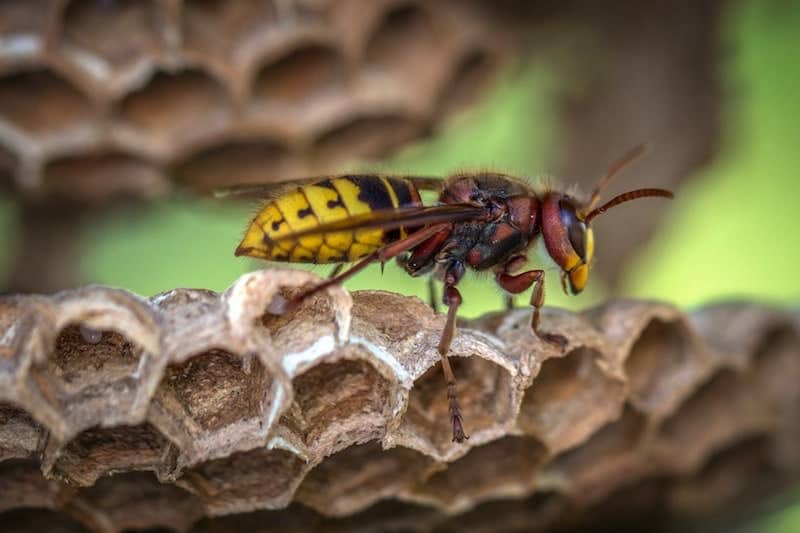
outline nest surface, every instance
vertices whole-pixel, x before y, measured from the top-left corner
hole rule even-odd
[[[759,482],[781,485],[794,479],[798,463],[800,350],[797,315],[747,304],[719,304],[688,316],[660,303],[618,301],[578,314],[546,308],[542,325],[570,340],[564,353],[534,339],[528,328],[529,310],[520,309],[461,324],[451,351],[469,441],[461,445],[451,442],[446,395],[436,348],[444,320],[420,300],[380,291],[348,292],[338,287],[311,299],[293,314],[278,317],[264,312],[275,297],[285,297],[319,279],[303,271],[271,270],[248,273],[223,293],[180,288],[148,299],[117,289],[95,286],[44,296],[11,296],[0,299],[0,509],[5,523],[110,531],[159,527],[211,531],[291,524],[296,529],[443,529],[548,528],[572,523],[632,494],[640,499],[628,509],[643,509],[642,495],[650,495],[659,508],[686,514],[714,510]]]

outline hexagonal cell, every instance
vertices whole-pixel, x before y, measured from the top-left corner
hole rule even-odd
[[[420,453],[400,446],[383,451],[378,441],[352,446],[329,457],[310,471],[298,489],[294,499],[327,516],[345,516],[364,509],[381,499],[394,496],[406,489],[425,476],[434,466],[434,462]]]
[[[649,465],[638,451],[646,429],[646,418],[627,404],[622,415],[593,434],[591,438],[583,444],[556,457],[545,468],[546,476],[553,479],[559,479],[565,486],[573,499],[584,504],[599,501],[619,487],[623,483],[632,483],[638,478],[644,477],[654,465]]]
[[[32,460],[8,460],[0,462],[0,512],[21,507],[56,508],[61,507],[71,496],[73,489],[67,488],[55,481],[44,479],[38,461]]]
[[[80,512],[83,521],[94,530],[133,531],[145,530],[152,531],[161,528],[177,531],[185,531],[204,514],[202,504],[194,495],[177,486],[159,483],[151,473],[137,472],[117,475],[100,479],[94,486],[80,490],[72,507]]]
[[[67,156],[48,162],[44,170],[44,179],[47,189],[57,195],[89,202],[100,203],[123,196],[146,197],[158,196],[166,192],[167,186],[161,170],[154,163],[133,155],[117,151],[103,151],[89,154]]]
[[[436,113],[443,117],[457,113],[468,108],[486,88],[489,83],[493,80],[496,69],[495,61],[486,50],[475,48],[466,52],[458,62],[450,78],[443,87],[439,94],[439,101],[436,107]]]
[[[49,509],[32,507],[28,508],[16,509],[0,513],[0,521],[7,533],[22,533],[32,531],[42,531],[62,533],[87,533],[86,527],[78,521],[63,512]]]
[[[678,410],[659,427],[658,438],[665,447],[661,454],[662,460],[668,462],[674,470],[692,471],[699,467],[707,455],[733,441],[741,439],[753,434],[768,431],[774,423],[773,418],[765,406],[763,398],[743,376],[731,369],[722,369],[715,374],[682,403]]]
[[[224,87],[215,78],[200,70],[185,70],[178,72],[169,72],[159,71],[152,76],[148,83],[138,90],[128,95],[119,103],[118,110],[119,117],[122,122],[144,138],[136,140],[146,145],[158,139],[171,145],[178,143],[179,147],[170,146],[170,150],[195,144],[217,135],[230,125],[234,111],[233,104]]]
[[[543,532],[553,531],[554,527],[563,523],[565,512],[568,508],[569,504],[567,497],[559,493],[550,491],[538,491],[524,499],[507,499],[482,503],[470,511],[452,517],[440,525],[437,530],[448,531],[462,531],[466,533],[493,533],[499,531],[510,531]]]
[[[185,472],[178,483],[199,496],[210,513],[215,515],[264,509],[277,509],[288,505],[297,486],[305,474],[307,467],[304,461],[293,453],[283,450],[260,447],[246,452],[237,452],[228,457],[205,462],[195,466]]]
[[[400,146],[420,137],[424,132],[424,126],[417,120],[398,114],[386,114],[377,116],[359,116],[353,117],[344,122],[334,125],[318,135],[314,143],[315,155],[322,160],[329,161],[342,161],[356,159],[379,159],[387,155]]]
[[[419,299],[405,296],[382,290],[366,290],[351,293],[353,304],[352,314],[353,322],[353,330],[358,329],[360,334],[369,335],[371,341],[386,345],[401,344],[427,326],[433,324],[435,316],[430,306]],[[391,313],[387,313],[387,309],[391,309]],[[374,333],[375,338],[369,333]]]
[[[182,182],[200,190],[207,190],[226,185],[248,183],[261,183],[286,179],[286,172],[290,158],[288,147],[280,141],[268,139],[254,139],[250,140],[231,141],[223,144],[210,146],[188,157],[175,167],[173,174]]]
[[[398,407],[397,383],[382,365],[380,371],[375,366],[379,364],[370,353],[355,344],[339,350],[319,363],[296,375],[293,380],[294,400],[300,411],[293,414],[294,425],[301,429],[304,442],[321,457],[335,452],[353,443],[383,437],[387,424]]]
[[[214,432],[241,420],[262,419],[263,404],[273,384],[273,378],[259,362],[253,361],[247,369],[246,363],[242,357],[220,349],[213,349],[194,356],[182,363],[169,365],[161,384],[161,392],[174,398],[181,407],[181,414],[187,417],[202,432]]]
[[[282,57],[260,67],[254,81],[251,97],[256,105],[265,107],[307,104],[316,97],[343,89],[346,79],[346,66],[340,53],[332,46],[321,44],[309,44],[294,49]]]
[[[6,121],[26,134],[37,137],[46,137],[64,135],[75,128],[87,125],[93,120],[94,110],[87,97],[65,80],[49,70],[26,70],[0,76],[0,120]]]
[[[0,461],[15,458],[25,459],[33,457],[40,449],[43,436],[43,428],[33,420],[31,416],[24,410],[11,404],[0,402]]]
[[[625,372],[628,377],[630,392],[630,402],[643,412],[658,416],[671,412],[675,407],[705,374],[705,365],[696,351],[691,339],[691,334],[684,323],[679,321],[668,322],[653,318],[643,330],[632,347],[625,361]]]
[[[464,423],[465,432],[476,440],[480,432],[490,428],[495,429],[509,422],[515,414],[512,402],[514,385],[508,371],[500,366],[481,357],[450,357],[450,362],[457,381],[457,392]],[[416,380],[410,392],[407,410],[402,417],[400,431],[414,435],[414,440],[420,441],[433,448],[437,455],[442,455],[460,445],[453,443],[446,384],[441,367],[441,363],[437,363]]]
[[[118,77],[120,72],[140,69],[154,56],[158,56],[165,47],[164,27],[166,14],[162,10],[163,3],[152,0],[117,0],[113,2],[102,0],[72,0],[64,11],[64,26],[60,44],[65,55],[69,57],[89,75],[100,81],[110,81]]]
[[[770,488],[774,489],[781,485],[776,484],[777,472],[770,459],[773,443],[765,435],[753,435],[715,452],[705,463],[700,471],[687,480],[682,480],[670,492],[670,504],[681,513],[698,514],[728,507],[747,492],[757,493],[761,499],[769,492]]]
[[[430,62],[441,48],[444,41],[441,28],[435,23],[430,12],[425,8],[423,3],[413,3],[405,2],[393,7],[385,13],[382,19],[373,30],[366,47],[366,60],[368,66],[382,71],[405,70],[409,68],[425,69],[425,62]]]
[[[182,18],[184,46],[189,52],[221,64],[228,63],[236,63],[241,59],[237,56],[255,41],[263,39],[268,31],[276,23],[276,10],[272,1],[256,0],[248,0],[233,2],[222,0],[187,0],[183,5]]]
[[[0,61],[8,59],[16,59],[38,54],[45,45],[46,35],[53,20],[61,0],[43,0],[36,2],[0,2]]]
[[[750,363],[751,369],[760,391],[772,401],[778,409],[794,411],[793,407],[797,405],[800,398],[800,391],[796,385],[800,379],[800,334],[788,324],[774,326],[763,333],[761,341],[752,354]]]
[[[113,425],[129,423],[134,419],[143,417],[146,409],[147,387],[154,373],[159,373],[158,363],[144,348],[127,337],[115,332],[95,330],[76,323],[69,323],[61,330],[55,339],[53,350],[44,362],[39,362],[31,367],[28,382],[38,401],[42,401],[58,413],[57,418],[46,422],[49,429],[61,439],[67,439],[83,429],[100,424]],[[115,401],[109,402],[110,396]]]
[[[148,422],[137,426],[119,426],[108,428],[94,427],[82,432],[64,446],[54,452],[53,462],[48,474],[66,482],[83,486],[92,486],[100,477],[122,472],[144,470],[156,471],[162,468],[166,449],[171,442]]]
[[[580,444],[605,423],[618,417],[625,397],[625,383],[603,371],[596,361],[603,356],[600,352],[587,348],[579,348],[560,357],[546,359],[532,384],[526,391],[518,418],[518,426],[526,433],[537,437],[543,441],[554,454]]]
[[[425,482],[414,488],[411,497],[415,500],[431,503],[444,508],[450,513],[461,512],[487,500],[522,496],[532,492],[538,471],[548,457],[548,453],[544,445],[535,438],[527,437],[507,436],[484,445],[471,449],[466,455],[447,465],[446,469],[433,475]]]

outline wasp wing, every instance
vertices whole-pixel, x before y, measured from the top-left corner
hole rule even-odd
[[[279,242],[287,240],[293,240],[303,237],[323,235],[335,232],[378,229],[386,231],[403,227],[412,228],[438,223],[474,220],[482,220],[487,213],[487,209],[467,204],[447,204],[443,205],[410,207],[388,210],[380,210],[353,216],[323,224],[300,231],[290,232],[270,239],[274,242]]]
[[[216,198],[239,197],[265,199],[275,199],[292,190],[324,181],[357,176],[364,176],[364,174],[351,174],[345,175],[320,176],[293,180],[265,183],[237,184],[215,189],[213,193]],[[418,190],[426,190],[437,191],[443,188],[446,181],[439,177],[388,175],[386,176],[411,182]]]

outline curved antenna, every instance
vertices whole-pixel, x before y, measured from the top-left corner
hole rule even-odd
[[[644,188],[626,192],[616,196],[601,206],[591,211],[585,216],[584,221],[587,225],[595,217],[620,204],[636,199],[648,197],[661,197],[671,199],[674,197],[672,192],[664,189],[650,188]]]
[[[606,174],[602,177],[592,193],[589,201],[583,208],[584,211],[591,211],[599,200],[600,195],[602,191],[615,176],[625,167],[648,151],[648,146],[645,144],[640,144],[629,151],[617,160],[611,164]]]

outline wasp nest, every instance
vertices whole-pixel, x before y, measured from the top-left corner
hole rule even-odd
[[[495,530],[521,524],[542,529],[592,516],[626,495],[652,494],[660,508],[679,513],[700,513],[717,508],[760,480],[781,483],[791,480],[798,465],[800,344],[797,316],[751,305],[734,304],[711,307],[688,317],[664,304],[620,301],[579,314],[547,309],[543,327],[564,334],[570,342],[563,353],[531,337],[527,308],[462,324],[451,350],[469,441],[451,443],[447,401],[436,348],[444,319],[418,300],[376,290],[350,294],[338,287],[310,299],[291,315],[275,316],[266,311],[275,297],[286,297],[318,279],[303,271],[277,270],[248,273],[222,294],[201,290],[177,289],[146,300],[121,290],[95,286],[46,296],[8,296],[0,301],[0,507],[3,523],[111,531],[160,527],[203,531],[292,523],[296,530],[366,528]]]
[[[45,0],[34,2],[2,2],[0,13],[0,181],[29,195],[55,195],[95,203],[117,195],[154,196],[166,191],[174,180],[199,188],[256,180],[280,179],[334,168],[345,160],[380,157],[425,134],[454,110],[469,103],[502,62],[507,41],[486,7],[476,2],[276,0],[241,1],[187,0],[106,1],[102,0]]]

